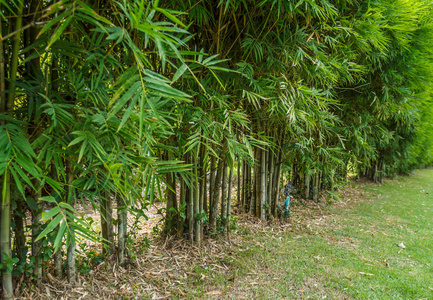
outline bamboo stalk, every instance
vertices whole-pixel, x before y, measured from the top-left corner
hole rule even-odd
[[[210,177],[210,181],[209,196],[209,207],[212,207],[213,205],[213,195],[215,188],[215,183],[216,161],[216,157],[211,155]],[[208,210],[206,206],[205,209],[206,213],[208,213]],[[210,216],[209,215],[209,218],[210,220]],[[210,210],[209,213],[210,214]]]
[[[203,145],[201,153],[201,167],[202,165],[201,172],[200,192],[200,196],[199,213],[202,214],[207,211],[207,203],[208,205],[207,196],[207,179],[206,172],[208,163],[205,159],[206,153],[206,149]],[[201,238],[200,241],[203,237],[203,225],[201,222],[200,227],[200,236]],[[206,210],[204,209],[206,206]]]
[[[74,285],[76,280],[75,259],[75,251],[76,247],[75,234],[74,230],[71,226],[70,230],[69,243],[67,249],[67,274],[68,282]],[[72,163],[67,159],[67,177],[68,182],[67,197],[67,201],[70,206],[73,207],[75,206],[74,188],[73,188],[72,184],[74,177],[72,166]]]
[[[106,255],[106,254],[111,255],[114,251],[114,238],[113,223],[112,212],[113,214],[112,206],[111,197],[109,193],[105,192],[101,196],[100,202],[101,220],[101,231],[103,240],[102,243],[103,254]]]
[[[14,98],[15,94],[14,92],[16,87],[13,82],[16,81],[17,76],[18,60],[18,54],[21,41],[21,31],[17,31],[13,38],[12,55],[10,65],[10,70],[9,77],[11,81],[9,81],[8,90],[12,91],[8,95],[7,107],[6,110],[11,111],[14,105]],[[20,30],[22,26],[22,18],[24,5],[24,1],[18,1],[18,5],[17,16],[15,24],[15,30]]]
[[[11,216],[10,212],[11,202],[11,180],[9,172],[6,171],[3,178],[3,183],[1,221],[1,227],[0,246],[2,255],[1,262],[5,263],[6,256],[10,258],[12,257],[12,253],[10,245],[10,232]],[[11,65],[10,69],[11,71],[10,80],[16,80],[16,76],[18,63],[18,53],[21,40],[20,37],[20,31],[14,36],[13,51],[12,49]],[[3,299],[13,299],[13,292],[12,275],[6,271],[2,271]],[[9,84],[9,90],[13,91],[9,95],[6,103],[6,107],[1,109],[3,111],[7,111],[11,117],[14,108],[15,84]],[[18,3],[17,17],[15,25],[15,29],[20,29],[22,26],[23,0]],[[2,51],[3,72],[1,74],[3,82],[5,78],[4,67],[4,52]],[[3,107],[5,104],[4,99],[3,101]],[[4,91],[4,86],[2,91]]]
[[[12,200],[11,202],[15,201],[16,205],[16,211],[14,214],[14,221],[15,225],[14,236],[15,252],[16,256],[21,260],[26,259],[27,250],[25,247],[26,241],[24,223],[24,218],[20,214],[25,214],[25,204],[23,199],[18,199],[19,195],[17,195],[18,190],[12,186],[11,189]]]
[[[210,211],[210,215],[209,222],[212,229],[216,230],[218,209],[220,200],[221,181],[222,177],[224,162],[225,162],[225,158],[223,154],[221,154],[220,157],[218,164],[217,173],[215,177],[215,184],[214,189],[210,192],[212,192],[212,203]]]
[[[278,208],[279,196],[280,184],[281,174],[282,156],[282,152],[281,149],[278,155],[276,170],[276,178],[274,184],[275,184],[274,201],[273,213],[275,218],[279,217],[278,216]]]
[[[309,170],[307,169],[305,173],[305,184],[304,197],[305,199],[309,199],[310,197],[310,186],[311,174]]]
[[[256,183],[256,176],[255,167],[251,167],[250,165],[249,179],[250,178],[249,182],[250,182],[249,192],[250,196],[250,202],[249,213],[251,214],[255,214],[256,208],[256,191],[255,187]]]
[[[247,192],[247,187],[248,189],[247,181],[247,172],[246,163],[244,159],[242,162],[242,191],[241,189],[242,197],[242,212],[245,213],[247,208],[247,196],[246,198]]]
[[[42,282],[42,262],[40,256],[42,245],[42,240],[35,241],[40,232],[40,225],[41,227],[40,221],[42,209],[41,209],[39,200],[41,197],[41,188],[38,180],[34,180],[35,182],[35,186],[37,189],[34,196],[34,200],[38,205],[38,210],[32,210],[32,255],[35,259],[34,266],[34,271],[35,277],[37,280],[38,287]]]
[[[173,217],[174,217],[174,213],[172,212],[172,208],[173,209],[177,210],[175,206],[176,199],[174,198],[176,197],[175,190],[175,174],[173,173],[167,173],[166,176],[166,182],[167,186],[166,191],[166,197],[167,201],[166,210],[166,229],[170,232],[175,224]]]
[[[274,155],[273,153],[269,151],[269,164],[268,162],[269,168],[269,179],[267,191],[267,198],[268,202],[267,213],[270,217],[272,215],[272,211],[273,201],[275,200],[273,196],[274,195],[273,190],[274,190],[273,181],[274,174],[275,170],[274,163]]]
[[[194,232],[195,236],[194,236],[196,244],[200,245],[201,241],[201,221],[195,217],[200,215],[199,191],[199,180],[197,168],[194,168],[194,188],[193,195],[194,193],[193,202],[193,212]]]
[[[261,194],[260,199],[260,218],[262,221],[266,220],[266,209],[265,211],[266,205],[266,168],[267,170],[266,163],[266,151],[262,149],[261,152],[261,180],[260,178],[261,185],[260,190]]]
[[[2,113],[6,112],[7,108],[7,101],[5,92],[6,88],[5,83],[5,64],[4,49],[3,42],[1,39],[0,44],[0,113]],[[0,18],[0,38],[2,38],[2,24],[3,22],[2,18]],[[2,7],[0,4],[0,9],[1,11]]]
[[[226,222],[225,230],[227,233],[230,228],[231,212],[231,198],[233,175],[233,168],[230,168],[229,179],[228,192],[227,199],[227,203]],[[238,192],[238,196],[239,198],[239,194]],[[239,180],[239,175],[238,178]],[[239,192],[239,187],[238,190]]]
[[[193,188],[192,186],[192,188],[188,188],[189,191],[188,196],[187,210],[188,210],[187,216],[188,232],[189,239],[191,243],[194,241],[194,196],[195,192]]]
[[[118,254],[119,264],[122,265],[125,263],[125,251],[126,231],[127,221],[126,216],[127,210],[126,212],[126,207],[125,203],[123,203],[121,195],[116,195],[117,206],[118,222]]]
[[[317,171],[316,172],[313,176],[313,195],[312,197],[313,201],[317,201],[318,197],[318,177],[319,175]]]
[[[237,203],[241,205],[242,208],[241,197],[241,192],[240,194],[241,188],[241,161],[238,154],[237,159]]]
[[[252,187],[255,191],[255,216],[259,218],[261,217],[261,187],[262,189],[261,182],[261,167],[262,155],[261,155],[263,150],[257,148],[257,152],[256,163],[254,170],[255,180],[255,186]]]
[[[227,163],[225,162],[223,167],[222,184],[222,194],[221,199],[222,197],[221,204],[221,220],[223,228],[224,228],[226,224],[227,200]]]
[[[2,264],[7,257],[12,258],[12,253],[10,245],[10,207],[11,203],[10,182],[10,175],[6,170],[3,181],[2,202],[2,206],[1,231],[0,242],[2,257]],[[4,299],[10,300],[13,299],[13,294],[12,275],[5,270],[2,273],[3,300]]]
[[[180,175],[180,195],[179,199],[180,207],[182,207],[185,202],[186,192],[186,188],[184,179]],[[181,238],[183,234],[184,229],[184,225],[185,221],[183,217],[179,215],[179,219],[177,233],[179,238]]]

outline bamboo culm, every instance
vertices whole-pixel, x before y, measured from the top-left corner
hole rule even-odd
[[[222,182],[222,187],[221,206],[221,220],[223,228],[225,228],[227,216],[226,214],[227,212],[227,164],[225,161],[223,169]]]
[[[118,254],[119,264],[122,265],[125,263],[125,248],[127,224],[127,214],[126,205],[123,200],[121,196],[122,195],[116,195],[117,204],[118,224]]]
[[[75,258],[75,251],[76,247],[75,234],[74,229],[71,227],[70,231],[69,242],[67,249],[67,271],[66,269],[67,274],[68,282],[74,285],[76,281]],[[67,162],[67,178],[68,182],[67,195],[67,201],[70,206],[73,207],[75,206],[75,202],[74,189],[72,184],[74,177],[73,171],[72,164],[68,159]]]
[[[233,168],[230,168],[230,171],[228,181],[228,185],[227,204],[227,210],[226,215],[225,230],[227,233],[230,228],[231,216],[231,207],[232,191],[233,173]],[[239,198],[239,194],[238,192],[238,196]],[[239,180],[239,175],[238,178]]]
[[[221,154],[218,164],[217,173],[215,177],[215,185],[213,190],[211,190],[212,194],[212,201],[211,205],[210,212],[209,222],[212,229],[216,230],[217,223],[217,219],[221,188],[221,184],[223,169],[225,162],[225,158]]]

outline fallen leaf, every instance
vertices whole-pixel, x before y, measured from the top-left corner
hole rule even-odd
[[[223,291],[209,291],[211,292],[207,292],[206,295],[223,295],[227,293]]]
[[[47,277],[52,281],[57,282],[59,281],[49,273],[47,273]]]
[[[406,248],[404,244],[402,243],[397,244],[398,247],[405,249]]]
[[[374,274],[362,272],[359,272],[359,274],[364,275],[370,276],[374,276]]]

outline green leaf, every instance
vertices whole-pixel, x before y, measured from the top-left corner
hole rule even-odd
[[[158,7],[154,7],[155,10],[163,14],[169,19],[180,26],[185,27],[186,27],[186,25],[182,23],[179,19],[166,10]]]
[[[37,241],[41,239],[56,228],[59,224],[62,219],[63,219],[63,215],[62,214],[58,214],[54,219],[49,222],[47,226],[39,235],[36,239],[35,241]]]
[[[39,37],[40,36],[48,30],[55,24],[61,20],[65,18],[71,14],[72,12],[72,10],[68,10],[64,12],[51,20],[46,24],[44,26],[39,33]]]
[[[172,82],[173,83],[179,79],[184,73],[187,69],[187,65],[185,64],[184,64],[180,66],[176,72],[173,77]]]
[[[72,20],[73,18],[73,16],[69,16],[60,26],[53,35],[50,40],[45,50],[48,50],[51,46],[54,43],[58,40],[63,33],[63,32],[67,27]]]
[[[54,253],[58,251],[61,248],[62,244],[62,239],[67,228],[67,222],[65,221],[64,220],[61,224],[56,236],[55,240],[53,246],[54,244]]]
[[[61,212],[60,208],[57,206],[51,209],[47,212],[43,212],[42,214],[41,221],[45,221],[50,219],[56,215]]]

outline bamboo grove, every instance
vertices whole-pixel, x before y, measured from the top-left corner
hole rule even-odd
[[[380,182],[386,176],[410,172],[414,168],[433,163],[431,109],[433,14],[431,2],[419,0],[336,1],[244,0],[195,1],[153,0],[104,1],[100,0],[2,0],[0,27],[0,105],[1,263],[4,299],[12,299],[14,278],[26,276],[38,284],[43,280],[44,268],[51,268],[59,278],[66,275],[70,283],[75,282],[77,244],[81,241],[96,241],[102,244],[104,257],[114,257],[122,264],[129,258],[127,214],[144,213],[155,200],[164,203],[164,234],[176,235],[199,245],[204,238],[230,231],[232,210],[252,214],[265,221],[282,217],[282,186],[290,180],[299,197],[317,199],[321,193],[334,191],[344,184],[349,172]],[[96,229],[77,212],[77,205],[90,206],[101,215],[101,225]]]

